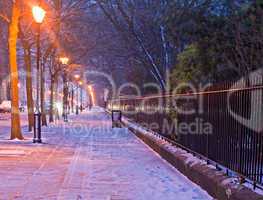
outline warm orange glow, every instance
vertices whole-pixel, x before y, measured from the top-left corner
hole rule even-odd
[[[83,85],[83,82],[81,81],[79,81],[79,85]]]
[[[95,105],[95,94],[93,90],[93,88],[90,84],[88,87],[91,98],[92,103],[91,101],[92,105]]]
[[[46,14],[45,10],[38,6],[34,6],[32,9],[33,16],[36,22],[40,24],[41,23],[42,23],[44,19]]]
[[[60,62],[64,65],[67,65],[69,61],[69,58],[65,57],[61,57],[59,58]]]
[[[73,76],[76,78],[74,79],[78,79],[77,80],[81,77],[78,75]]]

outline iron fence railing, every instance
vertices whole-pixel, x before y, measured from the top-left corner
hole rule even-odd
[[[262,79],[253,80],[249,82],[245,81],[221,84],[208,87],[203,92],[193,92],[170,95],[157,95],[142,97],[123,97],[113,100],[108,103],[108,108],[122,111],[123,115],[152,130],[159,133],[190,150],[197,153],[214,162],[231,170],[261,187],[263,186],[263,90]]]

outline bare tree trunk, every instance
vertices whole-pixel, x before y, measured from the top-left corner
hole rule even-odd
[[[20,14],[19,5],[18,6],[19,1],[18,0],[13,3],[11,20],[9,26],[9,36],[8,40],[9,44],[9,58],[11,86],[11,102],[12,106],[11,121],[11,139],[24,139],[21,132],[20,120],[19,103],[19,94],[18,83],[19,81],[18,77],[17,56],[17,50],[16,52],[18,33],[18,26]]]
[[[28,130],[31,132],[33,130],[34,124],[34,103],[32,93],[33,95],[32,82],[32,73],[31,54],[31,48],[29,44],[28,40],[26,40],[25,36],[21,28],[20,22],[18,25],[19,32],[19,36],[21,40],[22,45],[24,50],[24,60],[26,71],[26,88],[27,102],[28,120]]]
[[[32,94],[33,93],[32,86],[32,79],[31,62],[31,52],[30,47],[26,46],[28,47],[24,47],[24,57],[26,69],[26,83],[27,101],[28,119],[28,125],[29,131],[32,131],[34,124],[34,104]]]
[[[168,46],[165,35],[165,30],[164,26],[160,26],[161,37],[163,46],[163,51],[165,52],[164,55],[165,53],[164,58],[164,78],[165,76],[166,78],[167,79],[169,78],[167,77],[166,76],[166,74],[169,69],[169,55]]]
[[[68,109],[68,90],[67,79],[67,75],[65,71],[63,73],[63,116],[65,117],[67,115]]]
[[[54,122],[54,81],[55,83],[53,75],[51,75],[51,80],[50,93],[51,91],[50,96],[50,101],[49,116],[49,122],[51,122],[49,123]]]
[[[58,83],[58,77],[57,74],[54,78],[54,90],[55,98],[55,102],[59,102],[59,98]],[[59,117],[60,112],[59,114],[59,110],[57,106],[57,104],[54,109],[55,110],[56,120],[59,120],[60,116]]]
[[[71,105],[72,113],[74,113],[74,91],[72,87],[71,96]]]
[[[44,65],[42,62],[41,67],[41,87],[40,85],[41,89],[41,98],[40,96],[41,100],[41,116],[42,124],[43,126],[47,126],[46,114],[45,105],[45,83],[44,85],[45,81],[45,76]]]
[[[71,94],[69,86],[68,87],[68,92],[67,105],[67,113],[70,114],[71,106]]]

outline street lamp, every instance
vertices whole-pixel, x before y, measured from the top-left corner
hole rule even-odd
[[[80,87],[84,84],[83,83],[82,81],[79,81],[80,91],[80,109],[82,113],[83,109],[83,98],[82,87]]]
[[[33,16],[37,24],[42,24],[46,14],[45,10],[39,6],[34,6],[32,9]]]
[[[70,95],[71,97],[70,102],[71,100],[70,104],[71,104],[70,108],[71,106],[71,112],[74,113],[74,86],[75,85],[71,84],[71,95]]]
[[[60,57],[59,60],[63,66],[63,114],[64,122],[68,122],[67,112],[68,104],[68,91],[67,78],[66,67],[69,61],[69,58],[67,57]]]
[[[90,101],[92,102],[90,102],[91,106],[90,107],[94,106],[95,102],[95,96],[94,91],[92,85],[89,85],[88,88],[90,95],[90,99],[91,97]]]
[[[60,62],[64,65],[67,65],[69,61],[69,58],[67,57],[61,57],[59,58]]]
[[[79,104],[78,106],[79,102],[79,92],[78,94],[79,86],[79,82],[78,82],[77,86],[76,97],[76,115],[80,114],[79,113]],[[78,74],[74,75],[75,80],[78,81],[79,81],[80,76],[81,75],[76,75]]]
[[[40,93],[39,95],[40,89],[39,90],[40,80],[40,53],[41,55],[40,48],[40,27],[43,22],[44,19],[46,14],[45,10],[38,6],[34,6],[32,9],[32,13],[35,21],[37,25],[37,48],[37,85],[36,90],[37,88],[36,112],[34,115],[34,137],[33,142],[36,143],[40,143],[42,142],[41,137],[41,121],[40,102]]]
[[[81,75],[76,75],[73,77],[77,80],[79,80],[80,76]]]

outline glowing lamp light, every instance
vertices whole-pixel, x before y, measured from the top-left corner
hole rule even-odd
[[[76,78],[74,79],[79,79],[81,77],[78,75],[73,76]]]
[[[63,109],[63,107],[62,103],[58,102],[56,102],[55,105],[59,113],[62,113]]]
[[[95,105],[95,94],[92,86],[90,84],[88,87],[91,97],[92,106],[93,105]]]
[[[33,16],[36,22],[40,24],[42,23],[45,17],[46,13],[46,11],[40,7],[38,6],[34,6],[32,9]]]
[[[79,81],[79,85],[83,85],[83,82],[81,81]]]
[[[67,65],[69,61],[69,58],[65,57],[60,57],[59,61],[60,59],[60,61],[63,65]]]

